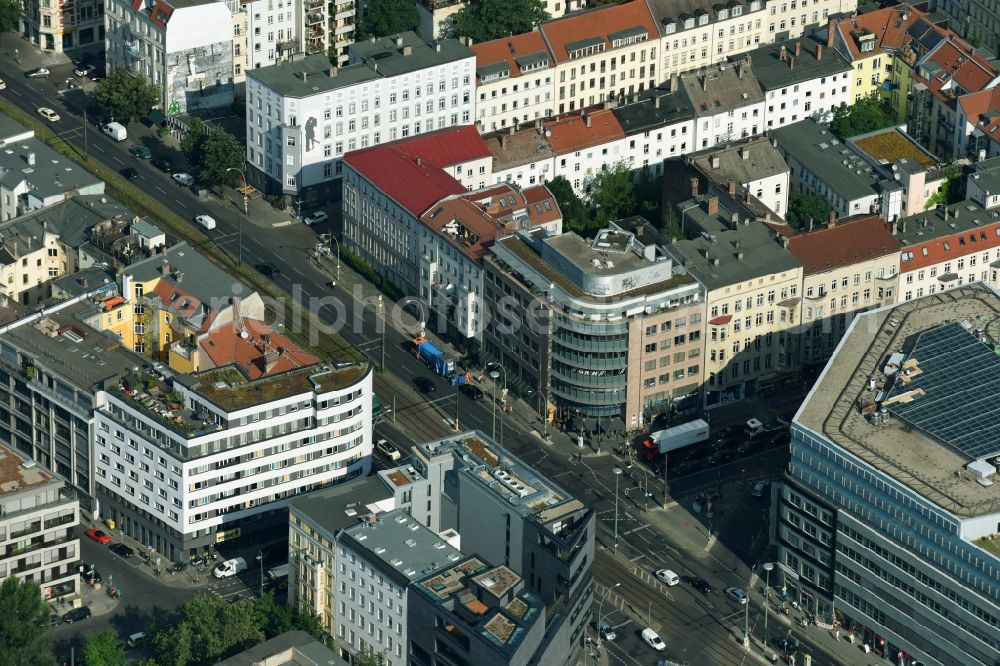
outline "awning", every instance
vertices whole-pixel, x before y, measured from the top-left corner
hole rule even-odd
[[[944,273],[938,277],[938,280],[943,283],[953,282],[958,280],[961,277],[955,273]]]
[[[165,115],[161,110],[157,109],[152,109],[145,115],[152,123],[157,124],[161,124],[165,123],[166,119]]]

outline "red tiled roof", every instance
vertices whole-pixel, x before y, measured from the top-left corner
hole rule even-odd
[[[951,38],[943,41],[921,61],[921,65],[930,61],[940,66],[940,71],[936,72],[929,78],[925,78],[919,74],[920,67],[913,74],[914,80],[924,83],[931,92],[940,96],[942,89],[949,89],[952,81],[967,93],[979,92],[998,76],[998,70],[970,50],[964,49]],[[946,74],[950,75],[943,80],[940,78]]]
[[[562,62],[570,60],[566,45],[592,38],[603,38],[605,51],[612,51],[612,44],[608,38],[610,34],[638,27],[645,28],[650,46],[655,46],[660,35],[656,23],[644,0],[636,0],[619,5],[608,5],[591,10],[574,13],[560,19],[552,20],[542,24],[541,29],[557,61]]]
[[[300,349],[285,336],[275,331],[261,321],[249,319],[242,319],[242,329],[235,323],[217,328],[201,340],[200,345],[216,367],[234,364],[239,366],[251,381],[267,376],[272,376],[300,368],[318,364],[318,359]],[[264,336],[268,336],[268,345],[264,344]],[[246,336],[241,335],[241,330],[246,332]]]
[[[971,255],[1000,246],[1000,237],[996,234],[1000,226],[1000,221],[925,241],[910,244],[904,248],[908,251],[912,251],[913,257],[908,261],[900,261],[900,272],[904,273],[934,265],[938,263]]]
[[[1000,87],[995,88],[964,96],[958,100],[969,123],[973,124],[977,130],[995,142],[1000,143]]]
[[[838,222],[833,228],[825,227],[811,231],[790,236],[788,249],[803,265],[804,274],[809,275],[824,272],[863,261],[898,253],[901,245],[892,234],[885,221],[876,215],[851,217]]]
[[[150,11],[150,19],[154,24],[162,29],[166,29],[166,25],[175,9],[163,0],[157,0]]]
[[[554,120],[544,121],[545,128],[550,131],[549,143],[553,152],[558,155],[565,154],[624,138],[626,134],[612,111],[607,109],[598,109],[586,112],[566,115]],[[587,117],[590,121],[590,126],[587,125]]]
[[[443,169],[476,159],[491,157],[490,152],[474,126],[460,126],[420,135],[412,138],[347,153],[343,160],[384,193],[415,216],[423,214],[429,206],[447,196],[465,192],[466,188]]]
[[[890,7],[841,20],[836,26],[841,38],[848,50],[850,59],[866,58],[893,49],[898,49],[910,41],[907,31],[914,22],[926,16],[925,13],[910,6],[906,6],[905,11],[908,19],[902,20],[900,7]],[[873,50],[865,53],[860,52],[855,36],[865,32],[875,34],[875,46]]]
[[[732,319],[734,315],[728,314],[724,315],[721,315],[714,318],[709,321],[709,325],[718,326],[728,324]]]
[[[550,59],[549,67],[553,66],[550,53],[540,32],[533,31],[504,38],[496,39],[472,45],[471,50],[475,52],[477,68],[481,68],[488,65],[504,62],[510,67],[510,78],[521,76],[521,70],[514,58],[540,52],[544,52]]]

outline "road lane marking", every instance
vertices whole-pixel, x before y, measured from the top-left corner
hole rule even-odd
[[[277,228],[287,226],[294,224],[295,223],[291,220],[286,220],[286,221],[274,223],[273,222],[272,227]]]
[[[166,194],[165,190],[160,187],[160,186],[157,185],[153,187],[158,191],[164,194]]]

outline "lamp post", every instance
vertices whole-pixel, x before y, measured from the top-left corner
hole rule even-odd
[[[507,380],[506,369],[502,364],[496,363],[493,370],[490,371],[489,376],[493,379],[494,385],[494,416],[496,412],[496,402],[495,397],[496,381],[501,375],[501,371],[503,374],[503,386],[502,399],[506,400],[507,392]],[[503,443],[503,413],[499,419],[499,439],[496,439],[496,424],[494,424],[494,437],[501,447]]]
[[[247,185],[244,171],[237,168],[227,168],[226,172],[235,171],[240,174],[243,185],[243,212],[244,216],[248,217],[248,196],[246,192]],[[243,247],[242,243],[243,217],[238,217],[238,265],[242,265],[242,259]]]
[[[260,596],[263,596],[264,579],[263,566],[263,555],[262,550],[259,550],[256,559],[258,560],[260,568]]]
[[[340,271],[341,265],[339,247],[339,242],[332,233],[322,234],[321,238],[325,237],[328,241],[328,248],[330,244],[335,245],[336,256],[337,260],[336,271],[337,281],[340,282]]]
[[[619,492],[619,482],[623,470],[617,466],[612,469],[615,476],[615,501],[614,524],[614,552],[617,553],[618,537],[618,514]]]
[[[765,592],[765,605],[764,628],[764,643],[765,657],[768,643],[768,618],[769,596],[769,581],[770,573],[774,568],[773,563],[768,562],[763,564],[763,567],[766,573]]]
[[[600,646],[602,637],[601,634],[601,624],[604,618],[603,613],[603,605],[611,591],[616,588],[620,587],[622,583],[619,582],[608,588],[607,588],[599,604],[597,629],[598,639],[598,645]]]
[[[749,650],[750,646],[749,615],[749,594],[754,573],[756,567],[752,567],[750,571],[750,579],[749,577],[746,591],[747,597],[744,604],[745,612],[744,644],[745,649]]]

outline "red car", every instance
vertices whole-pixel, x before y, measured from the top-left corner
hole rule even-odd
[[[86,536],[102,545],[109,543],[111,541],[111,537],[102,531],[92,528],[85,532]]]

